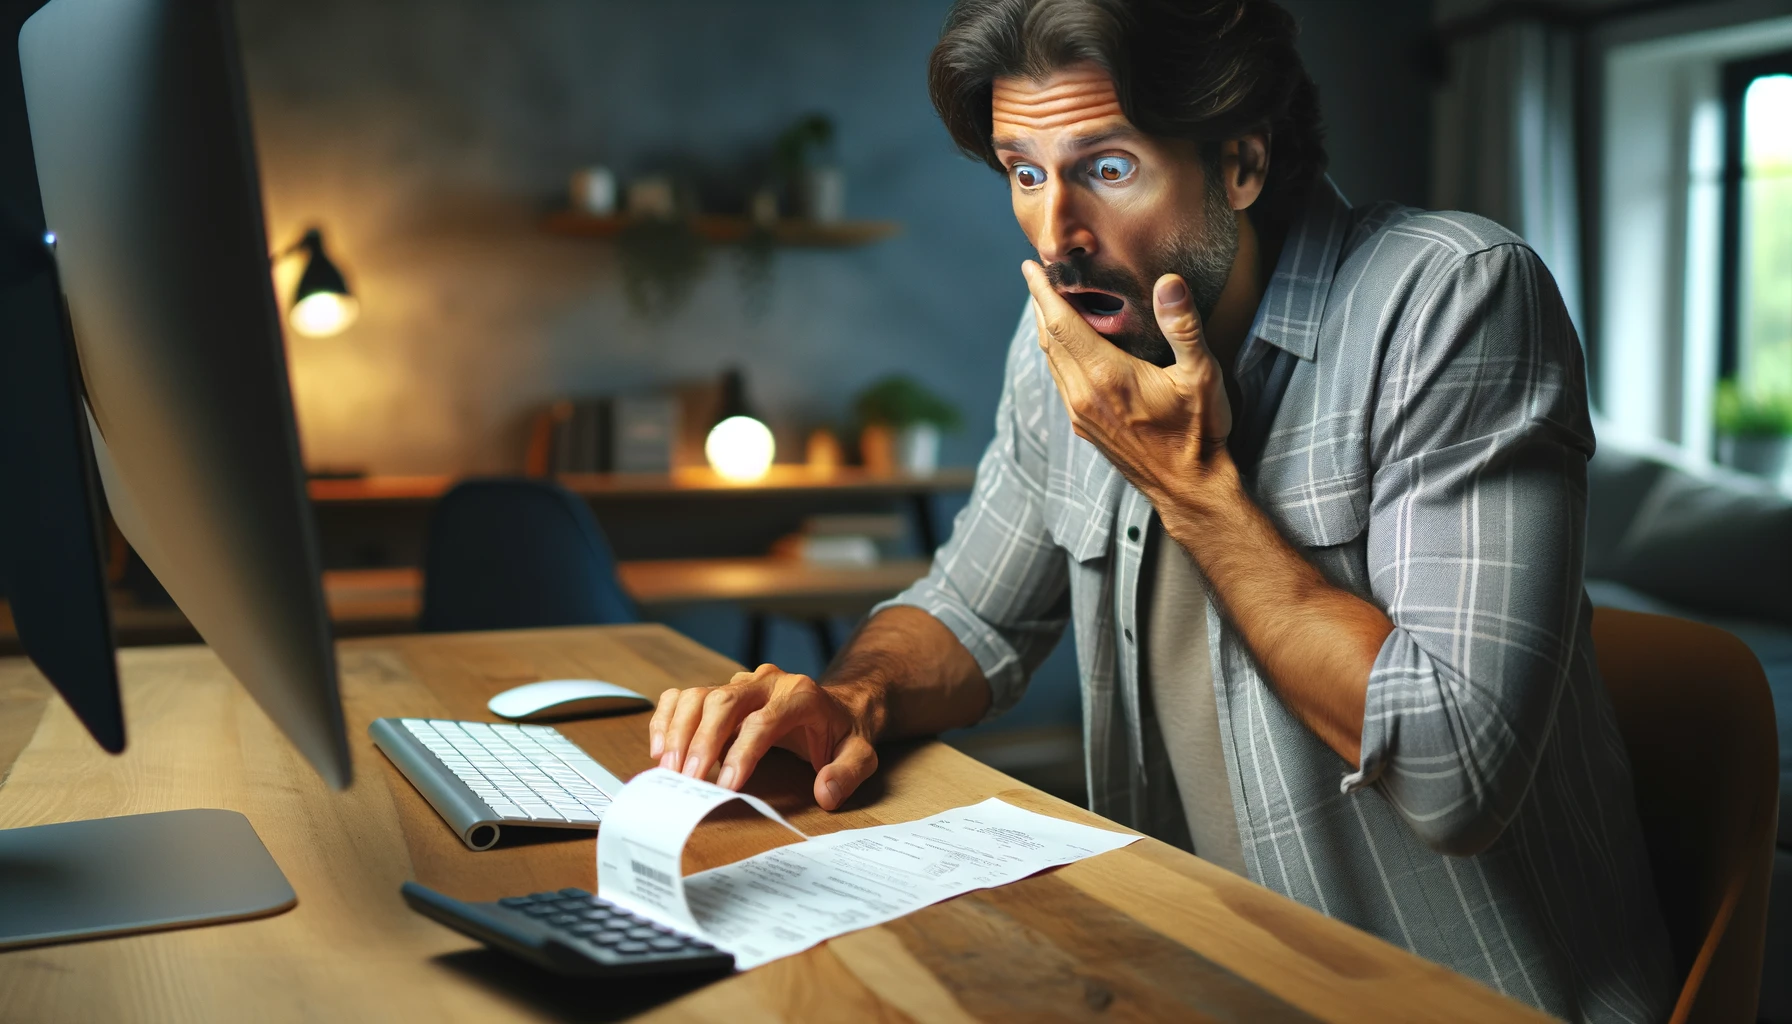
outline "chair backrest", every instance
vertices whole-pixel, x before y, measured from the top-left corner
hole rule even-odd
[[[421,629],[431,632],[503,629],[638,621],[635,608],[618,581],[613,553],[586,503],[559,485],[541,480],[489,479],[463,482],[446,493],[432,514],[427,543]]]
[[[1684,982],[1672,1021],[1753,1024],[1758,999],[1778,799],[1778,741],[1770,691],[1759,663],[1742,641],[1715,627],[1675,618],[1602,608],[1595,610],[1593,630],[1597,659],[1630,757],[1639,812],[1663,914]]]

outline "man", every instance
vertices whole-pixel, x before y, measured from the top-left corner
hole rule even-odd
[[[1576,1020],[1660,1020],[1677,987],[1639,833],[1625,752],[1594,664],[1581,574],[1586,461],[1592,449],[1578,344],[1550,276],[1520,239],[1484,219],[1383,205],[1351,209],[1324,176],[1316,93],[1293,48],[1293,19],[1267,0],[959,0],[931,59],[931,96],[957,144],[1007,176],[1015,214],[1040,257],[1022,268],[1032,300],[1011,346],[995,438],[980,464],[974,495],[926,579],[875,613],[819,683],[766,665],[725,685],[666,694],[650,727],[661,764],[739,788],[771,745],[786,746],[815,765],[817,802],[836,809],[876,767],[874,741],[967,725],[1010,708],[1068,621],[1076,625],[1092,807],[1550,1012]]]

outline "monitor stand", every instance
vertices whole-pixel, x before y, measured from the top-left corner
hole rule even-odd
[[[220,809],[190,809],[0,830],[0,950],[261,917],[279,913],[296,905],[295,893],[244,815]]]

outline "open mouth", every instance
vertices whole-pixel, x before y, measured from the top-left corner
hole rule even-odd
[[[1099,333],[1111,335],[1124,329],[1127,300],[1116,294],[1094,290],[1078,290],[1062,293],[1090,326]]]
[[[1117,315],[1124,309],[1125,300],[1117,295],[1099,291],[1079,291],[1066,294],[1066,298],[1083,313],[1097,317],[1108,317]]]

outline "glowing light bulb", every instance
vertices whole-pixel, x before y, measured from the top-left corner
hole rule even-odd
[[[753,482],[765,476],[775,456],[775,442],[771,431],[762,422],[747,416],[731,416],[717,423],[708,435],[704,449],[707,460],[718,475],[731,482]]]
[[[358,315],[358,301],[352,296],[333,292],[319,291],[306,296],[298,301],[290,311],[289,320],[293,328],[301,334],[311,337],[328,337],[339,333],[354,323]]]

